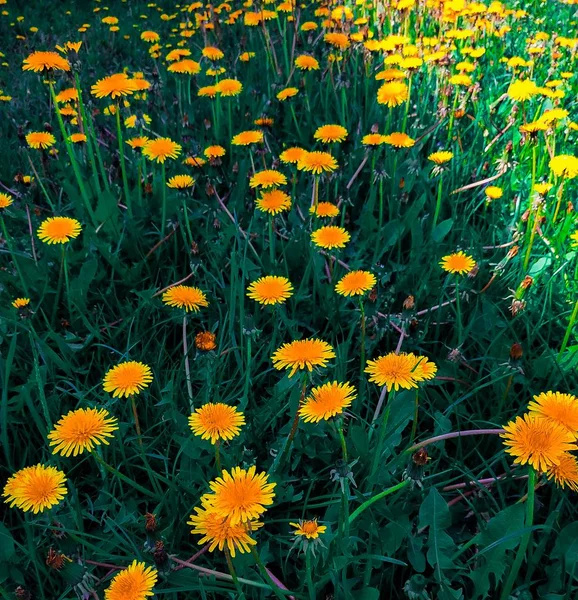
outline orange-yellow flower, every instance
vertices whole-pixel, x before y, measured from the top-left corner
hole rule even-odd
[[[241,426],[245,425],[245,419],[242,412],[238,412],[236,408],[222,403],[207,403],[193,412],[188,419],[189,425],[194,435],[201,436],[201,439],[210,439],[213,445],[219,440],[224,440],[228,441],[239,435]]]
[[[342,384],[336,381],[315,387],[311,390],[311,395],[307,398],[299,409],[298,413],[305,422],[312,422],[316,423],[322,420],[327,420],[339,414],[342,414],[344,409],[351,405],[356,396],[355,388],[347,382]]]
[[[273,354],[272,359],[274,368],[278,370],[287,369],[291,370],[289,377],[292,377],[298,369],[301,370],[307,369],[310,373],[315,367],[325,367],[330,359],[335,357],[335,353],[331,345],[322,340],[314,338],[309,338],[284,344]]]

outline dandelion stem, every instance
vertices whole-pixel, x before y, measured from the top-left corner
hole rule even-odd
[[[311,558],[311,552],[309,549],[305,551],[306,557],[306,572],[307,584],[308,592],[310,600],[315,600],[316,596],[315,587],[313,583],[312,573]]]
[[[139,445],[142,447],[142,440],[140,424],[137,411],[136,402],[134,394],[131,397],[131,403],[133,415],[134,416],[135,426],[138,438]]]
[[[385,490],[373,496],[368,500],[359,506],[349,517],[349,525],[364,511],[370,506],[381,499],[404,488],[409,484],[409,480],[405,480],[392,487],[388,488]]]
[[[381,458],[382,448],[385,438],[392,400],[393,400],[394,394],[390,392],[387,403],[384,413],[382,422],[380,426],[380,432],[378,441],[377,445],[375,449],[374,459],[372,465],[370,473],[370,479],[373,479],[378,467],[379,461]]]
[[[487,435],[496,434],[498,435],[504,433],[504,429],[476,429],[474,430],[467,430],[456,432],[451,432],[430,438],[411,446],[404,451],[408,453],[416,451],[417,450],[428,445],[436,442],[454,438],[479,435]]]
[[[558,356],[558,361],[561,358],[566,348],[568,342],[578,314],[578,299],[574,305],[574,306],[562,343]]]
[[[554,224],[556,220],[558,215],[561,204],[563,194],[564,186],[564,181],[561,182],[557,195],[557,202],[555,210],[552,221]]]
[[[272,268],[275,264],[275,252],[274,237],[273,216],[269,214],[269,228],[268,226],[269,234],[269,249],[270,261]]]
[[[163,238],[165,229],[166,221],[166,171],[165,164],[163,161],[161,170],[162,200],[162,204],[161,227],[161,236]]]
[[[62,261],[65,284],[66,298],[69,315],[69,318],[72,314],[72,309],[70,295],[70,290],[67,261],[66,245],[62,243]]]
[[[218,438],[215,443],[215,464],[217,472],[217,475],[220,476],[222,471],[220,455],[220,441]]]
[[[531,538],[531,530],[533,523],[535,498],[536,472],[530,465],[528,475],[528,490],[526,502],[526,523],[525,521],[526,532],[523,536],[507,580],[504,586],[500,600],[506,600],[510,597],[510,593],[514,585]]]
[[[190,372],[190,368],[188,352],[187,331],[187,318],[186,313],[183,318],[183,326],[182,330],[183,340],[183,350],[185,366],[186,382],[187,386],[187,390],[189,398],[190,410],[192,411],[194,407],[194,403],[192,386]]]
[[[440,174],[438,184],[436,203],[434,215],[432,225],[432,231],[436,228],[437,223],[441,208],[441,204],[443,184],[443,174]]]
[[[366,329],[365,314],[363,298],[361,296],[359,300],[360,310],[360,322],[361,336],[360,359],[360,379],[363,380],[363,375],[365,363],[365,343]]]
[[[117,103],[116,110],[117,139],[119,150],[120,162],[123,184],[125,200],[129,216],[132,217],[132,204],[128,184],[123,144],[123,139],[120,120],[120,105]]]
[[[348,463],[348,454],[347,449],[346,442],[343,429],[343,418],[340,418],[337,422],[337,430],[338,434],[341,444],[342,453],[344,462]]]
[[[280,600],[284,600],[285,596],[280,590],[278,584],[274,581],[269,572],[265,566],[262,562],[257,552],[253,546],[251,546],[251,552],[255,560],[258,567],[262,574],[269,583],[274,593]]]
[[[225,555],[229,571],[231,575],[234,584],[238,592],[240,600],[246,598],[241,587],[235,570],[233,564],[229,551],[227,547],[225,547],[224,550]]]

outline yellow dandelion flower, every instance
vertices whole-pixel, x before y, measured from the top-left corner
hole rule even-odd
[[[290,369],[289,377],[292,377],[298,369],[301,370],[307,369],[310,373],[315,367],[325,367],[330,359],[335,357],[335,353],[331,345],[322,340],[314,338],[309,338],[284,344],[273,354],[272,359],[274,368],[278,370],[286,369]]]
[[[104,391],[113,393],[113,397],[128,397],[134,394],[138,394],[152,382],[153,378],[150,367],[140,362],[132,361],[128,361],[115,366],[106,373],[103,382],[103,387]]]
[[[546,470],[546,474],[549,480],[553,479],[558,486],[562,488],[566,487],[578,493],[578,462],[575,456],[569,453],[565,452],[560,455],[559,462],[557,465],[552,465]]]
[[[488,186],[484,191],[485,196],[488,200],[492,200],[501,198],[503,195],[503,191],[501,187],[495,186]]]
[[[444,256],[439,264],[447,273],[456,273],[460,275],[463,275],[472,271],[476,265],[476,263],[471,256],[467,255],[462,251]]]
[[[298,88],[293,87],[289,87],[284,89],[279,92],[278,92],[276,96],[278,100],[282,102],[297,95],[299,92]]]
[[[415,145],[415,140],[406,134],[399,132],[394,132],[384,137],[385,138],[384,142],[389,145],[393,146],[397,148],[409,148]]]
[[[195,179],[188,175],[177,175],[170,178],[167,182],[167,187],[175,189],[184,189],[192,187],[195,183]]]
[[[50,446],[54,446],[51,452],[67,457],[80,455],[86,450],[91,451],[97,446],[103,443],[109,445],[108,438],[113,438],[113,432],[117,430],[118,426],[116,418],[110,417],[108,412],[104,409],[89,408],[85,409],[81,408],[70,412],[61,418],[48,435]]]
[[[70,71],[70,65],[67,60],[55,52],[49,51],[36,51],[29,55],[23,62],[22,70],[27,71],[32,71],[37,73],[44,72],[49,73],[53,71]]]
[[[393,388],[396,391],[400,389],[409,389],[417,387],[417,382],[413,372],[415,367],[415,356],[404,353],[397,354],[393,352],[373,360],[368,360],[365,372],[369,374],[369,380],[374,383],[380,386],[386,386],[389,393]]]
[[[319,70],[319,62],[313,57],[309,55],[299,55],[295,60],[295,65],[298,69],[306,71]]]
[[[256,466],[252,466],[247,470],[235,466],[230,472],[223,470],[221,475],[209,484],[213,493],[203,496],[203,503],[206,508],[210,508],[223,518],[228,518],[231,525],[248,522],[257,519],[266,511],[266,507],[273,503],[275,483],[268,483],[268,474],[263,472],[256,474]]]
[[[212,46],[208,46],[202,49],[202,56],[214,61],[222,59],[224,57],[224,53],[218,48]]]
[[[49,217],[40,224],[37,234],[40,240],[50,245],[55,244],[64,244],[77,237],[80,233],[82,228],[80,223],[75,219],[67,217]]]
[[[167,69],[170,72],[181,74],[194,75],[198,74],[201,70],[201,65],[197,62],[191,59],[183,59],[172,63]]]
[[[373,288],[376,283],[376,278],[371,272],[360,270],[351,271],[342,277],[335,287],[336,292],[341,295],[346,296],[362,295]]]
[[[252,299],[263,305],[272,305],[284,303],[288,298],[292,296],[293,291],[293,287],[291,283],[286,277],[280,276],[266,276],[260,278],[249,285],[247,289],[247,296]]]
[[[528,405],[528,409],[531,414],[550,420],[566,429],[578,440],[578,398],[572,394],[548,391],[535,396],[533,401]]]
[[[574,179],[578,174],[578,158],[572,155],[559,155],[551,158],[549,165],[550,169],[556,176],[568,179]]]
[[[99,80],[91,87],[91,93],[97,98],[109,97],[113,99],[133,94],[136,90],[135,82],[125,73],[117,73]]]
[[[50,147],[54,145],[56,141],[54,136],[48,132],[32,132],[26,135],[26,139],[28,146],[34,149],[45,149]]]
[[[532,80],[517,80],[511,83],[507,91],[507,95],[514,101],[523,102],[531,98],[539,93],[539,88]]]
[[[117,574],[111,581],[108,587],[105,591],[105,600],[143,600],[154,595],[153,589],[158,579],[158,574],[157,570],[141,562],[134,560],[131,565]]]
[[[202,351],[208,352],[214,350],[216,347],[216,338],[215,334],[209,331],[202,331],[197,333],[195,337],[195,344],[196,348]]]
[[[69,136],[69,141],[73,143],[84,143],[87,141],[87,137],[85,134],[81,133],[74,133]]]
[[[242,412],[238,412],[236,408],[222,403],[207,403],[193,412],[188,419],[189,425],[194,435],[199,436],[203,439],[210,439],[213,445],[219,440],[230,440],[239,435],[241,426],[245,425],[245,419]]]
[[[242,554],[251,552],[251,546],[256,545],[256,541],[248,533],[263,526],[259,522],[251,520],[244,523],[231,524],[230,519],[222,517],[220,513],[212,508],[200,508],[196,507],[195,514],[190,515],[190,519],[187,524],[193,526],[191,534],[200,534],[204,537],[199,540],[198,545],[209,544],[209,551],[213,552],[217,547],[221,552],[226,548],[234,559],[237,551]]]
[[[169,306],[179,308],[184,308],[186,312],[192,311],[197,313],[201,307],[207,307],[209,304],[205,294],[199,288],[182,285],[176,285],[165,291],[162,297],[162,301]]]
[[[336,142],[341,143],[346,139],[348,132],[346,128],[340,125],[333,124],[329,124],[318,127],[314,134],[314,138],[316,141],[320,141],[327,144]]]
[[[291,207],[291,200],[290,196],[281,190],[274,189],[263,193],[261,197],[256,202],[257,208],[261,211],[273,215],[289,210]]]
[[[66,476],[55,467],[38,464],[37,465],[25,468],[13,474],[8,480],[3,491],[4,502],[12,507],[16,506],[25,512],[32,511],[35,515],[58,504],[68,492],[65,486]]]
[[[310,207],[309,212],[320,218],[324,218],[325,217],[330,218],[338,216],[340,213],[339,208],[335,205],[329,202],[318,202],[317,207],[313,206]]]
[[[362,139],[362,144],[368,146],[378,146],[386,143],[386,136],[378,133],[373,133],[375,134],[371,134],[365,135]]]
[[[13,198],[8,194],[4,193],[0,193],[0,209],[4,209],[8,207],[13,204]]]
[[[308,152],[302,148],[298,147],[290,147],[282,152],[279,156],[280,161],[286,164],[295,164]]]
[[[575,436],[565,428],[549,420],[539,417],[534,414],[526,414],[522,417],[518,417],[504,426],[505,433],[501,434],[507,453],[515,457],[514,463],[523,464],[529,464],[538,471],[546,471],[549,467],[559,465],[565,452],[576,450],[578,446],[574,445]]]
[[[324,172],[332,172],[338,168],[337,162],[333,156],[326,152],[315,151],[311,152],[307,152],[298,160],[297,165],[298,169],[318,175]]]
[[[156,138],[147,142],[143,149],[143,155],[147,158],[162,164],[169,158],[172,159],[176,159],[181,152],[182,148],[180,145],[169,138]]]
[[[17,297],[11,304],[14,308],[19,309],[21,309],[27,307],[30,303],[30,298],[22,297]]]
[[[317,539],[319,535],[325,533],[327,527],[322,525],[318,525],[317,518],[312,520],[299,520],[299,523],[290,522],[289,525],[295,528],[294,535],[297,536],[304,536],[308,539]]]
[[[407,100],[409,91],[407,86],[405,83],[398,81],[390,81],[382,84],[377,93],[377,99],[378,103],[390,107],[394,107],[404,103]]]
[[[344,409],[351,405],[356,396],[355,388],[347,382],[342,384],[335,381],[311,389],[311,395],[305,399],[302,405],[299,409],[298,413],[305,422],[312,422],[316,423],[322,420],[327,420],[339,414],[343,413]]]
[[[285,175],[275,170],[263,170],[265,171],[256,172],[251,178],[249,184],[251,188],[259,188],[267,189],[287,184],[287,179]]]
[[[314,244],[326,249],[343,248],[350,241],[351,237],[349,233],[344,228],[337,226],[328,225],[316,230],[312,232],[311,237]]]
[[[256,143],[262,143],[264,139],[263,132],[261,131],[245,131],[235,135],[232,139],[231,144],[233,145],[244,146]]]
[[[454,156],[452,152],[446,151],[439,151],[432,153],[428,156],[428,160],[432,162],[437,165],[442,165],[450,161]]]
[[[215,86],[217,93],[219,93],[224,97],[228,97],[237,96],[241,92],[243,88],[242,84],[238,80],[232,79],[221,79]]]

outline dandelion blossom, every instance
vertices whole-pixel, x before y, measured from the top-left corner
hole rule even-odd
[[[192,311],[197,313],[201,307],[207,307],[209,304],[205,294],[198,288],[190,286],[181,285],[177,285],[168,289],[162,296],[162,301],[169,306],[179,308],[184,308],[186,312]]]
[[[295,65],[298,69],[306,71],[319,70],[319,62],[313,57],[309,55],[299,55],[295,60]]]
[[[46,149],[54,145],[56,141],[54,136],[50,133],[46,132],[32,132],[26,135],[26,139],[28,146],[34,149]]]
[[[333,156],[326,152],[315,151],[313,152],[307,152],[298,160],[297,165],[298,169],[318,175],[324,172],[331,172],[336,170],[338,166],[337,162]]]
[[[266,507],[273,503],[275,483],[268,483],[268,473],[261,472],[257,474],[255,465],[246,470],[236,466],[229,472],[223,469],[222,474],[209,484],[213,493],[205,495],[203,499],[206,506],[212,509],[223,518],[229,518],[231,526],[257,519],[266,511]]]
[[[533,401],[528,405],[528,409],[531,414],[542,417],[555,423],[561,426],[573,434],[576,439],[578,439],[578,398],[574,395],[565,393],[548,391],[535,396]]]
[[[188,175],[177,175],[170,178],[167,182],[167,187],[175,189],[184,189],[192,187],[195,183],[195,179]]]
[[[350,235],[343,227],[328,225],[316,230],[311,234],[311,238],[314,244],[326,249],[343,248],[351,239]]]
[[[504,426],[505,433],[501,434],[507,453],[515,457],[514,462],[523,465],[528,463],[534,468],[542,472],[553,466],[559,466],[563,453],[578,449],[574,443],[575,436],[565,428],[551,421],[532,414],[526,414],[522,417],[518,417]]]
[[[439,264],[447,273],[455,273],[462,275],[471,272],[476,265],[476,263],[471,256],[467,255],[462,251],[444,256]]]
[[[203,439],[210,439],[213,445],[219,440],[231,440],[240,433],[240,429],[245,423],[245,419],[242,412],[237,412],[237,408],[221,403],[207,403],[193,412],[188,419],[189,425],[194,435],[199,436]]]
[[[5,193],[0,193],[0,209],[4,209],[8,207],[13,204],[13,200],[11,196]]]
[[[103,382],[103,387],[104,391],[113,393],[113,397],[128,397],[134,394],[138,394],[152,382],[153,378],[150,367],[140,362],[132,361],[128,361],[115,366],[108,371],[105,376]]]
[[[147,142],[143,149],[143,155],[147,158],[162,164],[169,158],[176,159],[181,152],[182,146],[168,138],[156,138]]]
[[[196,348],[202,351],[208,352],[214,350],[216,347],[216,337],[214,333],[209,331],[202,331],[197,333],[195,337],[195,344]]]
[[[553,479],[558,486],[562,488],[567,487],[576,492],[578,492],[578,462],[575,456],[569,453],[564,452],[560,456],[559,464],[550,466],[546,471],[546,474],[549,480]]]
[[[278,370],[286,369],[290,369],[289,377],[292,377],[298,369],[302,370],[306,369],[310,372],[316,367],[325,367],[330,359],[335,357],[335,353],[331,345],[322,340],[314,338],[309,338],[284,344],[273,354],[272,359],[274,368]]]
[[[59,504],[67,492],[65,485],[66,478],[64,474],[55,467],[38,464],[33,466],[22,469],[11,476],[8,480],[3,491],[4,501],[12,507],[16,506],[26,512],[31,511],[36,514]]]
[[[289,525],[295,528],[294,535],[297,536],[304,536],[308,539],[317,539],[319,535],[325,533],[327,527],[322,525],[318,525],[317,518],[312,520],[299,520],[299,523],[290,522]]]
[[[245,131],[238,134],[233,137],[231,143],[232,145],[243,146],[263,142],[264,137],[262,131],[250,131]]]
[[[446,151],[439,151],[432,153],[428,156],[428,160],[432,162],[437,165],[442,165],[450,161],[454,156],[452,152]]]
[[[116,418],[110,417],[108,412],[104,409],[89,408],[85,409],[81,408],[68,413],[60,419],[48,436],[50,446],[54,446],[51,452],[67,457],[71,455],[76,456],[82,453],[86,450],[91,451],[100,444],[110,444],[107,438],[111,438],[118,427]]]
[[[314,133],[314,139],[326,143],[343,142],[346,138],[348,134],[347,129],[341,125],[331,124],[320,126]]]
[[[286,164],[295,164],[308,152],[304,149],[299,147],[290,147],[282,152],[279,156],[280,161]]]
[[[374,383],[380,386],[386,386],[388,393],[392,390],[409,389],[417,387],[417,382],[413,372],[415,365],[414,357],[405,353],[397,354],[393,352],[373,360],[368,360],[365,372],[369,374],[369,380]]]
[[[415,140],[406,134],[399,132],[394,132],[384,137],[385,137],[384,142],[396,148],[409,148],[415,146]]]
[[[395,107],[403,103],[407,100],[409,91],[407,86],[405,83],[398,81],[390,81],[382,84],[377,93],[377,99],[378,103],[391,107]]]
[[[30,298],[22,297],[18,297],[20,298],[17,298],[11,303],[13,307],[17,309],[21,309],[27,307],[30,303]]]
[[[293,286],[287,278],[282,276],[265,276],[251,283],[248,287],[247,296],[252,299],[263,305],[271,305],[284,303],[293,294]]]
[[[572,179],[578,175],[578,158],[572,155],[559,155],[554,157],[550,160],[549,165],[551,170],[556,176],[568,179]]]
[[[274,189],[263,193],[261,197],[256,202],[257,208],[261,211],[273,215],[289,210],[291,207],[291,200],[290,196],[281,190]]]
[[[79,222],[75,219],[67,217],[49,217],[42,222],[37,232],[37,234],[40,240],[50,245],[55,244],[64,244],[77,237],[80,233],[82,228]]]
[[[118,73],[99,80],[91,87],[91,93],[97,98],[109,97],[113,99],[133,94],[136,90],[136,86],[134,82],[129,76],[124,73]]]
[[[336,286],[335,289],[338,294],[345,296],[361,295],[372,289],[376,283],[376,278],[371,272],[360,270],[352,271],[343,276]]]
[[[356,396],[355,388],[348,383],[339,383],[335,381],[311,389],[311,395],[305,400],[298,413],[305,422],[312,422],[316,423],[322,420],[327,420],[339,414],[342,414],[344,409],[351,405]]]
[[[32,71],[38,73],[42,72],[63,71],[70,71],[70,65],[67,60],[55,52],[49,51],[36,51],[29,55],[23,62],[22,70],[27,71]]]
[[[510,84],[507,93],[511,100],[522,102],[531,98],[539,93],[539,88],[532,80],[516,80]]]
[[[221,79],[215,86],[217,93],[220,93],[222,97],[226,97],[237,96],[241,92],[243,88],[242,84],[238,80],[232,79]]]
[[[320,218],[330,218],[338,216],[340,213],[339,207],[329,202],[319,202],[316,207],[312,205],[309,210],[310,214],[314,214],[316,216]]]
[[[296,96],[299,92],[298,88],[293,87],[289,87],[284,89],[279,92],[278,92],[276,96],[278,100],[282,102],[292,97]]]
[[[132,564],[127,568],[119,572],[111,581],[108,587],[105,591],[105,600],[146,600],[146,598],[155,595],[153,590],[158,578],[158,574],[157,570],[141,562],[134,560]]]
[[[251,188],[261,188],[266,189],[286,184],[287,180],[286,176],[278,171],[274,170],[263,170],[265,171],[256,172],[251,178],[249,184]]]
[[[190,515],[190,519],[187,524],[193,526],[191,534],[200,534],[204,537],[199,540],[198,545],[209,544],[209,551],[213,552],[217,547],[222,552],[226,548],[234,559],[237,551],[242,554],[251,552],[251,546],[256,545],[256,541],[250,537],[249,532],[257,529],[263,525],[255,520],[232,525],[229,518],[223,518],[219,512],[210,507],[201,509],[197,507],[194,514]]]

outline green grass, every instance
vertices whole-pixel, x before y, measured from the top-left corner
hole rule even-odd
[[[575,180],[566,181],[560,215],[552,222],[560,182],[549,171],[550,155],[542,133],[535,147],[523,140],[517,127],[555,105],[551,99],[532,99],[520,110],[504,95],[513,76],[501,57],[528,56],[525,40],[539,31],[575,37],[574,10],[562,4],[523,3],[530,16],[496,18],[497,27],[512,27],[502,38],[478,31],[475,45],[487,48],[472,76],[476,89],[446,87],[461,53],[451,51],[449,66],[422,66],[412,77],[411,101],[392,110],[376,103],[381,56],[353,43],[340,62],[330,63],[315,4],[295,11],[296,22],[317,21],[318,31],[296,33],[285,12],[261,27],[219,23],[216,29],[184,38],[171,32],[191,14],[161,2],[162,12],[144,2],[87,5],[31,3],[20,9],[10,0],[1,18],[0,89],[13,100],[0,103],[1,184],[16,200],[0,213],[4,226],[0,248],[0,468],[2,485],[13,472],[42,461],[66,472],[68,494],[58,507],[38,515],[7,508],[0,529],[0,596],[11,599],[20,585],[36,598],[65,600],[81,597],[84,589],[101,599],[115,570],[137,559],[153,565],[154,542],[162,539],[171,558],[159,568],[156,598],[279,597],[259,561],[298,598],[501,598],[519,546],[529,531],[525,524],[526,468],[513,465],[497,435],[452,438],[427,446],[430,459],[423,468],[413,464],[408,448],[431,437],[457,431],[499,428],[524,410],[534,394],[550,390],[572,393],[576,388],[577,341],[569,322],[576,300],[576,256],[570,240],[576,217],[564,207],[576,194]],[[202,548],[186,523],[216,474],[214,447],[191,434],[181,311],[164,306],[157,292],[184,278],[207,293],[209,307],[186,319],[194,407],[214,400],[240,407],[247,419],[239,437],[219,448],[224,468],[255,465],[277,483],[275,502],[264,515],[255,554],[240,554],[233,560],[238,583],[233,582],[223,552],[203,552],[188,569],[181,564]],[[231,134],[257,128],[252,121],[264,116],[274,119],[261,150],[252,150],[256,170],[273,167],[282,149],[295,145],[320,150],[312,135],[319,125],[338,122],[349,130],[346,142],[330,146],[340,169],[319,179],[319,200],[339,203],[341,214],[336,219],[353,237],[344,250],[323,254],[310,242],[313,177],[281,163],[294,208],[274,218],[275,251],[271,260],[268,217],[255,209],[250,149],[230,145]],[[522,598],[571,599],[577,591],[575,541],[578,525],[574,494],[539,476],[531,534],[514,587]],[[283,342],[317,336],[335,347],[336,358],[306,378],[307,389],[331,381],[349,381],[359,392],[343,424],[349,466],[345,465],[335,423],[299,424],[288,458],[279,461],[305,381],[273,369],[271,355]],[[126,185],[123,181],[115,117],[103,114],[108,103],[89,94],[92,83],[124,69],[143,72],[152,85],[145,100],[132,100],[120,117],[150,115],[151,124],[121,131],[125,141],[134,135],[167,136],[184,146],[182,156],[166,163],[166,176],[190,172],[198,182],[191,193],[163,190],[161,167],[143,160],[125,144]],[[366,320],[365,357],[370,359],[398,349],[425,355],[439,366],[436,379],[419,388],[417,422],[415,389],[388,397],[388,418],[373,420],[381,390],[362,373],[359,303],[336,295],[334,285],[349,269],[369,269],[377,278],[376,293],[363,301]],[[20,70],[28,53],[83,39],[74,67],[81,88],[89,145],[66,147],[43,77]],[[46,436],[63,414],[87,406],[105,407],[121,424],[109,446],[73,459],[51,455]],[[198,88],[212,83],[206,58],[190,85],[168,71],[164,57],[182,39],[198,62],[205,44],[223,49],[226,75],[244,83],[238,98],[198,98]],[[153,368],[154,382],[136,400],[144,445],[138,443],[130,403],[102,391],[105,371],[123,360],[139,360]],[[66,272],[61,271],[62,248],[43,244],[35,233],[42,219],[56,214],[80,220],[83,233],[65,248]],[[249,282],[268,274],[288,276],[296,293],[281,307],[262,307],[245,296]],[[554,183],[542,213],[547,217],[533,240],[524,213],[531,204],[532,148],[536,153],[534,180]],[[367,152],[360,139],[376,124],[380,133],[401,132],[404,123],[416,146],[399,150],[381,145],[354,177]],[[569,49],[552,63],[550,38],[530,73],[539,86],[576,66]],[[314,554],[298,552],[289,523],[315,517],[328,528]],[[480,267],[474,277],[447,276],[438,265],[441,257],[462,248]],[[440,215],[433,227],[439,184],[426,157],[440,148],[455,153],[443,175]],[[57,140],[58,157],[27,148],[23,135],[50,127]],[[228,153],[217,163],[193,170],[181,161],[212,144],[221,144]],[[439,35],[439,22],[421,9],[410,13],[409,37]],[[555,133],[555,154],[575,154],[576,133],[563,124]],[[482,185],[466,187],[498,174],[501,163],[507,167],[493,184],[503,188],[504,196],[486,206]],[[195,349],[194,335],[204,329],[216,332],[217,350],[205,353]],[[152,59],[139,33],[150,29],[161,34],[161,57]],[[322,69],[304,75],[291,66],[302,52],[316,56]],[[576,119],[575,76],[563,86],[567,96],[558,103]],[[51,547],[72,558],[59,573],[49,568],[45,559]],[[275,95],[287,85],[301,88],[298,96],[280,104]],[[490,486],[446,487],[505,475]],[[29,310],[17,311],[10,304],[19,295],[31,298]],[[118,34],[100,21],[106,14],[120,17]],[[146,512],[157,515],[157,532],[145,532]],[[56,79],[55,92],[75,85],[73,76]],[[357,6],[355,17],[367,15],[378,38],[373,12]],[[512,298],[525,300],[525,308],[513,316],[510,309]],[[14,181],[18,172],[36,178],[30,187]],[[509,358],[514,342],[524,349],[520,361]],[[137,189],[137,173],[145,173],[150,189]],[[248,63],[237,60],[242,50],[256,53]],[[450,116],[455,97],[465,116]],[[392,32],[405,30],[396,12]],[[528,290],[519,288],[527,274],[534,279]],[[403,308],[410,294],[416,307]],[[338,259],[329,271],[328,254]],[[363,504],[388,489],[379,501]]]

